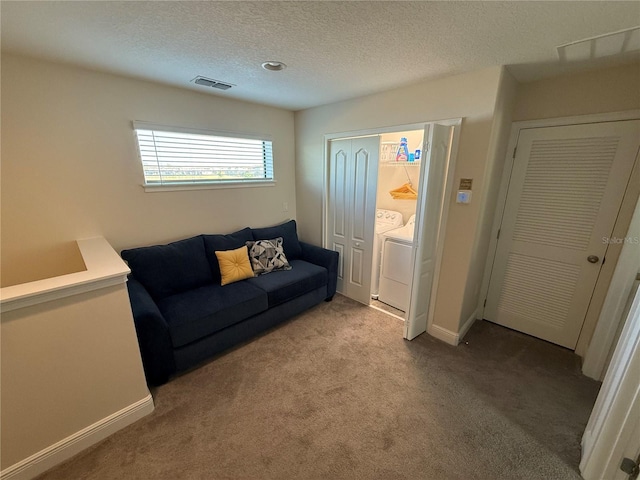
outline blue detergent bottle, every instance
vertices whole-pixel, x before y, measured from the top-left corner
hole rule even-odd
[[[407,144],[407,139],[406,137],[402,137],[400,141],[400,145],[397,152],[396,159],[397,162],[407,162],[409,158],[409,154]]]

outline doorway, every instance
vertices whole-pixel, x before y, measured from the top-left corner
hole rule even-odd
[[[387,301],[405,321],[405,338],[413,338],[426,330],[432,292],[437,286],[437,277],[442,246],[438,242],[446,217],[447,210],[444,199],[452,189],[453,179],[449,172],[453,171],[460,119],[441,122],[418,124],[325,136],[327,153],[324,228],[324,242],[326,247],[339,252],[338,292],[367,305],[372,305],[372,294],[382,295],[380,300]],[[380,235],[376,230],[376,213],[382,212],[401,216],[401,224],[394,229],[394,235]],[[380,280],[377,293],[375,278]],[[413,292],[417,287],[420,295]],[[416,302],[418,296],[423,300]]]
[[[485,319],[575,350],[609,245],[604,239],[610,238],[620,209],[638,151],[640,140],[640,120],[625,120],[576,125],[563,125],[520,129],[514,151],[512,168],[505,171],[506,190],[503,213],[498,220],[495,258],[491,265],[484,315]]]
[[[412,269],[412,255],[418,194],[422,186],[420,182],[420,169],[422,162],[422,152],[424,141],[424,129],[389,133],[381,135],[381,152],[378,170],[376,204],[371,296],[373,305],[403,318],[408,308]]]

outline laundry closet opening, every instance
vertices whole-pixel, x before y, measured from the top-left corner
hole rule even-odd
[[[327,152],[325,202],[325,246],[340,253],[337,291],[364,304],[373,306],[405,320],[405,338],[413,338],[426,330],[437,282],[443,226],[446,219],[446,206],[443,200],[451,192],[453,159],[459,131],[460,120],[418,124],[364,132],[353,132],[325,136]]]
[[[424,139],[424,129],[399,132],[380,134],[380,155],[378,163],[378,175],[374,232],[371,283],[371,304],[393,314],[404,317],[408,307],[412,272],[412,251],[418,195],[420,188],[420,170]]]

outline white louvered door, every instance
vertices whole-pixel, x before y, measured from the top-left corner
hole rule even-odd
[[[607,123],[526,129],[520,132],[489,288],[484,318],[489,320],[574,350],[608,245],[606,240],[611,234],[638,151],[640,140],[640,121],[621,121]]]

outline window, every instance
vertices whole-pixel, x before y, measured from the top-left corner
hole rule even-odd
[[[265,136],[255,136],[232,133],[223,133],[155,125],[139,122],[133,122],[137,138],[140,157],[144,171],[145,187],[162,186],[226,185],[231,186],[241,186],[274,181],[273,166],[272,141]]]

